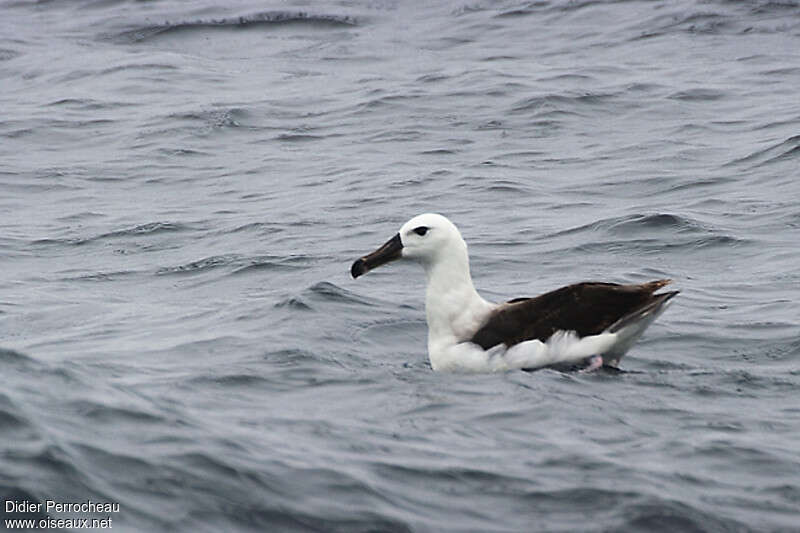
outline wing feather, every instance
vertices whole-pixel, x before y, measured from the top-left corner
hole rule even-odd
[[[557,331],[575,331],[579,337],[599,334],[623,318],[659,300],[662,295],[653,292],[670,283],[670,280],[659,280],[642,284],[627,285],[598,282],[586,282],[569,285],[533,298],[517,298],[498,307],[472,337],[471,341],[486,350],[503,342],[509,347],[524,341],[536,339],[545,342]]]

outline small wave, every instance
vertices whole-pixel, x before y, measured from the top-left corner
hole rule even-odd
[[[310,257],[302,255],[288,256],[283,257],[275,256],[261,256],[242,260],[247,264],[237,267],[232,274],[237,275],[254,272],[284,270],[292,270],[303,267],[309,262]]]
[[[13,139],[21,138],[33,135],[39,132],[37,128],[19,128],[17,129],[13,129],[6,132],[3,132],[1,136],[6,138]]]
[[[760,448],[735,442],[726,437],[712,440],[698,444],[693,450],[693,455],[700,457],[712,457],[719,460],[724,458],[732,460],[737,464],[759,471],[766,472],[783,473],[782,467],[788,466],[779,453],[776,453],[768,448]]]
[[[744,531],[750,530],[745,525],[723,516],[707,513],[681,502],[660,500],[633,504],[621,509],[621,514],[626,518],[613,529],[621,531]]]
[[[717,249],[729,251],[734,248],[750,246],[755,242],[751,239],[725,234],[713,229],[699,230],[684,228],[659,229],[623,224],[619,227],[596,229],[592,224],[560,233],[562,236],[570,233],[591,232],[597,231],[598,235],[590,234],[555,240],[550,236],[534,237],[534,240],[554,240],[552,248],[548,248],[548,253],[559,254],[569,254],[573,253],[581,255],[598,253],[603,254],[639,254],[643,255],[660,254],[672,251],[680,253],[706,253],[710,250]]]
[[[7,61],[13,59],[22,55],[21,53],[13,50],[7,49],[0,49],[0,61]]]
[[[503,130],[507,127],[501,121],[497,120],[491,120],[478,124],[476,128],[479,131]]]
[[[789,392],[795,390],[797,386],[796,380],[783,374],[779,375],[759,374],[745,370],[740,369],[722,373],[719,378],[721,384],[735,387],[737,391],[745,393],[752,393],[757,394],[763,391],[785,391]]]
[[[728,236],[709,236],[695,239],[666,241],[660,238],[642,239],[610,240],[588,242],[568,249],[580,253],[613,253],[622,252],[629,253],[636,251],[643,253],[660,253],[672,250],[680,250],[688,252],[701,249],[716,248],[728,248],[750,242],[749,241]]]
[[[448,80],[452,77],[441,73],[434,73],[432,74],[428,74],[418,77],[416,80],[417,83],[433,83]]]
[[[674,192],[692,189],[697,194],[701,188],[711,188],[733,182],[734,178],[727,176],[718,176],[716,177],[711,177],[691,179],[674,184],[669,184],[666,191]],[[704,201],[713,201],[713,199],[706,198]]]
[[[275,140],[287,142],[305,142],[321,140],[327,138],[324,136],[313,135],[307,134],[281,134],[277,136],[276,135]]]
[[[685,101],[691,101],[704,102],[718,100],[725,97],[725,93],[723,91],[706,88],[695,88],[677,92],[669,96],[670,99]]]
[[[375,301],[347,290],[327,281],[315,283],[315,284],[305,289],[299,294],[292,294],[280,300],[273,307],[292,309],[303,311],[313,310],[326,304],[335,304],[340,303],[365,305],[372,306],[377,305]]]
[[[796,66],[792,66],[790,67],[786,67],[774,68],[762,71],[761,74],[765,76],[785,76],[795,78],[800,74],[800,67]]]
[[[222,254],[208,257],[175,266],[162,267],[156,271],[156,275],[191,274],[203,272],[221,267],[232,267],[231,275],[239,275],[261,271],[281,271],[297,269],[306,265],[310,258],[304,255],[282,256],[275,256],[269,255],[250,257],[243,256],[239,254]]]
[[[99,73],[102,75],[111,74],[124,71],[138,70],[143,71],[153,70],[162,71],[172,71],[179,70],[179,67],[170,64],[160,63],[129,63],[131,64],[118,65],[104,69]]]
[[[21,430],[30,426],[23,413],[20,412],[12,400],[0,391],[0,430],[6,435],[10,435],[12,431]]]
[[[206,479],[236,479],[244,475],[238,468],[224,461],[222,457],[214,456],[201,452],[190,451],[184,453],[174,454],[170,456],[171,462],[196,475],[200,473],[206,474]]]
[[[453,149],[439,148],[437,149],[432,149],[424,150],[417,152],[421,155],[426,156],[430,156],[455,155],[459,153],[459,150]]]
[[[781,142],[752,153],[742,158],[736,159],[726,164],[725,166],[734,166],[747,163],[752,165],[751,169],[765,165],[781,161],[797,158],[800,154],[800,135],[794,135]]]
[[[225,373],[224,372],[211,375],[203,375],[194,377],[188,382],[194,385],[198,385],[202,386],[209,385],[216,385],[226,387],[244,387],[257,386],[271,383],[271,381],[254,373],[245,373],[241,372]]]
[[[493,192],[506,193],[514,195],[526,196],[531,194],[531,190],[528,186],[508,180],[493,180],[491,185],[484,187],[484,191]]]
[[[612,223],[607,227],[610,232],[627,233],[641,231],[649,231],[663,229],[671,229],[680,232],[704,232],[709,230],[704,225],[690,218],[678,215],[667,213],[658,213],[654,214],[638,214],[625,217]]]
[[[412,464],[402,464],[380,461],[372,465],[373,470],[386,478],[397,480],[412,486],[424,485],[435,491],[437,487],[446,488],[455,483],[465,486],[476,485],[509,486],[524,483],[522,479],[487,469],[483,469],[478,465],[473,467],[461,466],[444,466],[440,467],[416,466]],[[545,493],[541,492],[534,495],[537,497]],[[590,502],[590,500],[574,500],[579,501]]]
[[[703,233],[713,231],[698,221],[684,216],[668,213],[655,213],[651,214],[636,214],[619,217],[614,217],[600,220],[565,230],[541,236],[540,239],[545,240],[589,231],[623,235],[629,235],[644,232],[651,232],[661,230],[670,230],[683,233]]]
[[[352,357],[348,355],[337,354],[328,350],[314,352],[301,348],[282,348],[264,353],[257,362],[259,373],[263,374],[262,380],[270,382],[272,390],[296,390],[298,386],[312,384],[316,385],[345,383],[352,384],[357,381],[362,381],[346,370],[340,359]]]
[[[567,13],[602,4],[602,1],[594,0],[573,0],[569,2],[552,2],[545,0],[535,0],[524,3],[521,7],[515,7],[495,14],[494,17],[499,19],[508,18],[524,17],[531,15],[552,12]]]
[[[58,444],[47,444],[47,445],[34,449],[24,459],[24,461],[36,464],[48,471],[51,475],[55,475],[68,480],[76,480],[81,478],[83,474],[80,466],[76,464],[68,449]]]
[[[287,226],[288,225],[281,223],[250,222],[242,225],[237,226],[234,228],[226,231],[226,233],[233,233],[255,231],[261,234],[269,234],[271,235],[277,232],[281,232],[286,230]]]
[[[586,93],[568,95],[560,94],[553,94],[539,95],[523,99],[514,104],[511,109],[511,113],[516,113],[528,111],[540,111],[552,114],[555,112],[562,113],[577,114],[577,109],[587,106],[596,106],[600,104],[604,104],[617,97],[617,94],[607,93],[600,93],[584,92]]]
[[[6,410],[2,407],[0,407],[0,429],[5,435],[9,435],[13,431],[27,427],[29,425],[24,418]]]
[[[31,362],[34,360],[23,353],[12,350],[0,348],[0,362],[20,363],[23,362]]]
[[[88,400],[80,400],[71,403],[71,407],[83,417],[89,420],[102,423],[110,423],[114,424],[126,421],[137,423],[161,423],[165,422],[164,418],[155,414],[130,406],[118,406],[108,405]]]
[[[782,1],[776,1],[754,2],[749,8],[751,14],[756,15],[775,15],[780,16],[796,10],[800,6],[800,2],[792,0],[786,0]]]
[[[745,32],[749,31],[750,26],[743,26],[740,22],[740,17],[732,16],[723,13],[709,12],[693,12],[688,13],[674,12],[661,15],[642,23],[640,26],[648,29],[636,36],[634,40],[658,37],[675,32],[682,32],[694,34],[715,34]]]
[[[370,136],[366,139],[370,143],[384,143],[405,142],[416,141],[425,137],[422,131],[413,129],[403,129],[401,130],[384,131]]]
[[[111,282],[120,280],[122,278],[138,274],[139,272],[131,270],[123,270],[119,271],[103,271],[79,274],[78,275],[66,276],[59,278],[62,281],[93,282]]]
[[[189,112],[175,113],[168,116],[169,119],[196,121],[200,121],[210,128],[234,128],[241,127],[243,120],[250,116],[249,112],[243,108],[232,107],[234,108],[215,108]]]
[[[217,255],[208,257],[180,265],[169,267],[162,267],[156,271],[156,275],[191,274],[198,273],[224,266],[229,265],[241,259],[238,255],[231,254],[229,255]]]
[[[263,359],[269,361],[270,363],[289,366],[295,366],[301,363],[318,362],[319,358],[310,351],[298,348],[285,348],[267,352],[263,355]]]
[[[686,31],[692,33],[720,33],[722,30],[734,28],[733,20],[728,16],[723,14],[711,12],[698,12],[679,18],[674,25],[680,27]]]
[[[0,374],[6,383],[13,383],[11,379],[33,380],[43,392],[54,386],[63,387],[84,387],[85,383],[79,373],[75,371],[72,365],[60,365],[44,362],[17,351],[0,348]]]
[[[376,112],[377,110],[384,109],[405,107],[407,103],[418,99],[419,95],[409,94],[391,94],[389,95],[373,98],[356,106],[354,113],[356,115]],[[417,130],[411,130],[418,135]],[[376,135],[375,137],[380,137]]]
[[[647,94],[654,94],[659,93],[664,90],[666,86],[662,84],[655,83],[649,82],[635,82],[627,85],[627,92],[639,92]]]
[[[61,216],[57,218],[58,221],[67,223],[82,222],[88,220],[104,218],[106,215],[97,212],[89,211],[82,211],[80,212],[72,213],[67,215]]]
[[[365,303],[365,300],[361,298],[353,292],[344,289],[332,283],[323,281],[313,285],[306,291],[311,295],[319,299],[336,302],[361,303]]]
[[[131,448],[132,453],[124,453],[107,448],[101,448],[99,445],[76,442],[70,446],[82,459],[75,462],[76,466],[84,462],[87,462],[107,471],[118,471],[120,470],[130,472],[151,473],[156,470],[156,465],[148,458],[142,455],[133,455],[135,449]]]
[[[182,148],[158,148],[158,153],[168,156],[209,156],[212,154],[209,152]]]
[[[277,302],[273,307],[280,308],[285,308],[302,311],[308,311],[313,309],[308,303],[304,302],[302,298],[298,297],[288,297]]]
[[[88,237],[72,238],[50,238],[40,239],[32,241],[32,245],[49,245],[53,244],[64,245],[64,244],[78,246],[113,238],[130,237],[136,237],[140,236],[171,232],[178,232],[193,229],[188,225],[179,223],[163,222],[152,222],[124,229],[112,231]]]
[[[110,103],[87,98],[63,98],[44,104],[48,107],[67,107],[82,111],[93,111],[109,109],[113,107],[120,107],[126,105],[118,102]]]
[[[127,236],[137,236],[147,234],[182,231],[188,229],[188,226],[182,224],[166,222],[153,222],[135,226],[131,228],[122,230],[100,235],[97,238]]]
[[[524,16],[530,15],[536,12],[536,10],[529,8],[516,8],[518,9],[513,9],[496,14],[494,18],[508,18]]]
[[[347,15],[317,14],[304,12],[273,11],[228,18],[188,21],[170,22],[142,27],[122,32],[115,35],[105,35],[104,38],[118,42],[144,42],[165,34],[187,31],[214,29],[268,27],[277,25],[302,24],[312,27],[348,27],[358,25],[357,18]]]

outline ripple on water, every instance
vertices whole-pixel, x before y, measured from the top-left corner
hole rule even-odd
[[[618,518],[617,530],[636,532],[699,532],[743,532],[750,531],[749,527],[735,520],[722,516],[718,513],[702,511],[685,503],[650,497],[648,501],[627,505],[620,509],[619,515],[625,518]]]
[[[226,254],[207,257],[179,265],[159,268],[155,273],[160,276],[173,275],[192,275],[220,269],[228,270],[230,275],[239,275],[300,269],[308,264],[310,257],[301,255],[285,256],[262,255],[258,256],[246,256],[238,254]]]
[[[782,141],[762,149],[755,151],[744,157],[729,162],[726,166],[736,166],[744,164],[748,164],[752,168],[756,168],[779,162],[792,160],[800,158],[800,135],[794,135]]]
[[[123,44],[146,42],[172,34],[223,29],[268,28],[286,25],[301,25],[313,29],[319,29],[356,26],[359,22],[355,17],[335,14],[318,14],[301,11],[270,11],[230,18],[208,19],[202,20],[173,22],[144,26],[113,34],[108,34],[101,36],[105,39]]]
[[[175,223],[169,222],[153,222],[122,229],[110,231],[87,237],[63,238],[52,238],[38,239],[31,242],[32,245],[71,246],[80,246],[96,242],[101,242],[114,239],[138,237],[143,237],[168,233],[178,233],[197,229],[196,227],[188,224]]]

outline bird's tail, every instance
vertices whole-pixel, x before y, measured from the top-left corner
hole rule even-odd
[[[634,311],[622,317],[609,327],[606,331],[617,335],[618,340],[614,345],[604,356],[604,364],[610,366],[617,366],[622,357],[638,339],[647,328],[668,306],[672,298],[677,295],[680,291],[672,291],[654,295],[651,301]],[[655,290],[669,283],[669,279],[651,283],[658,285],[652,289]]]

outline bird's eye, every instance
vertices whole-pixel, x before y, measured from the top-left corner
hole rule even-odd
[[[416,234],[420,236],[424,236],[428,232],[429,228],[424,226],[421,226],[414,229],[413,230]]]

